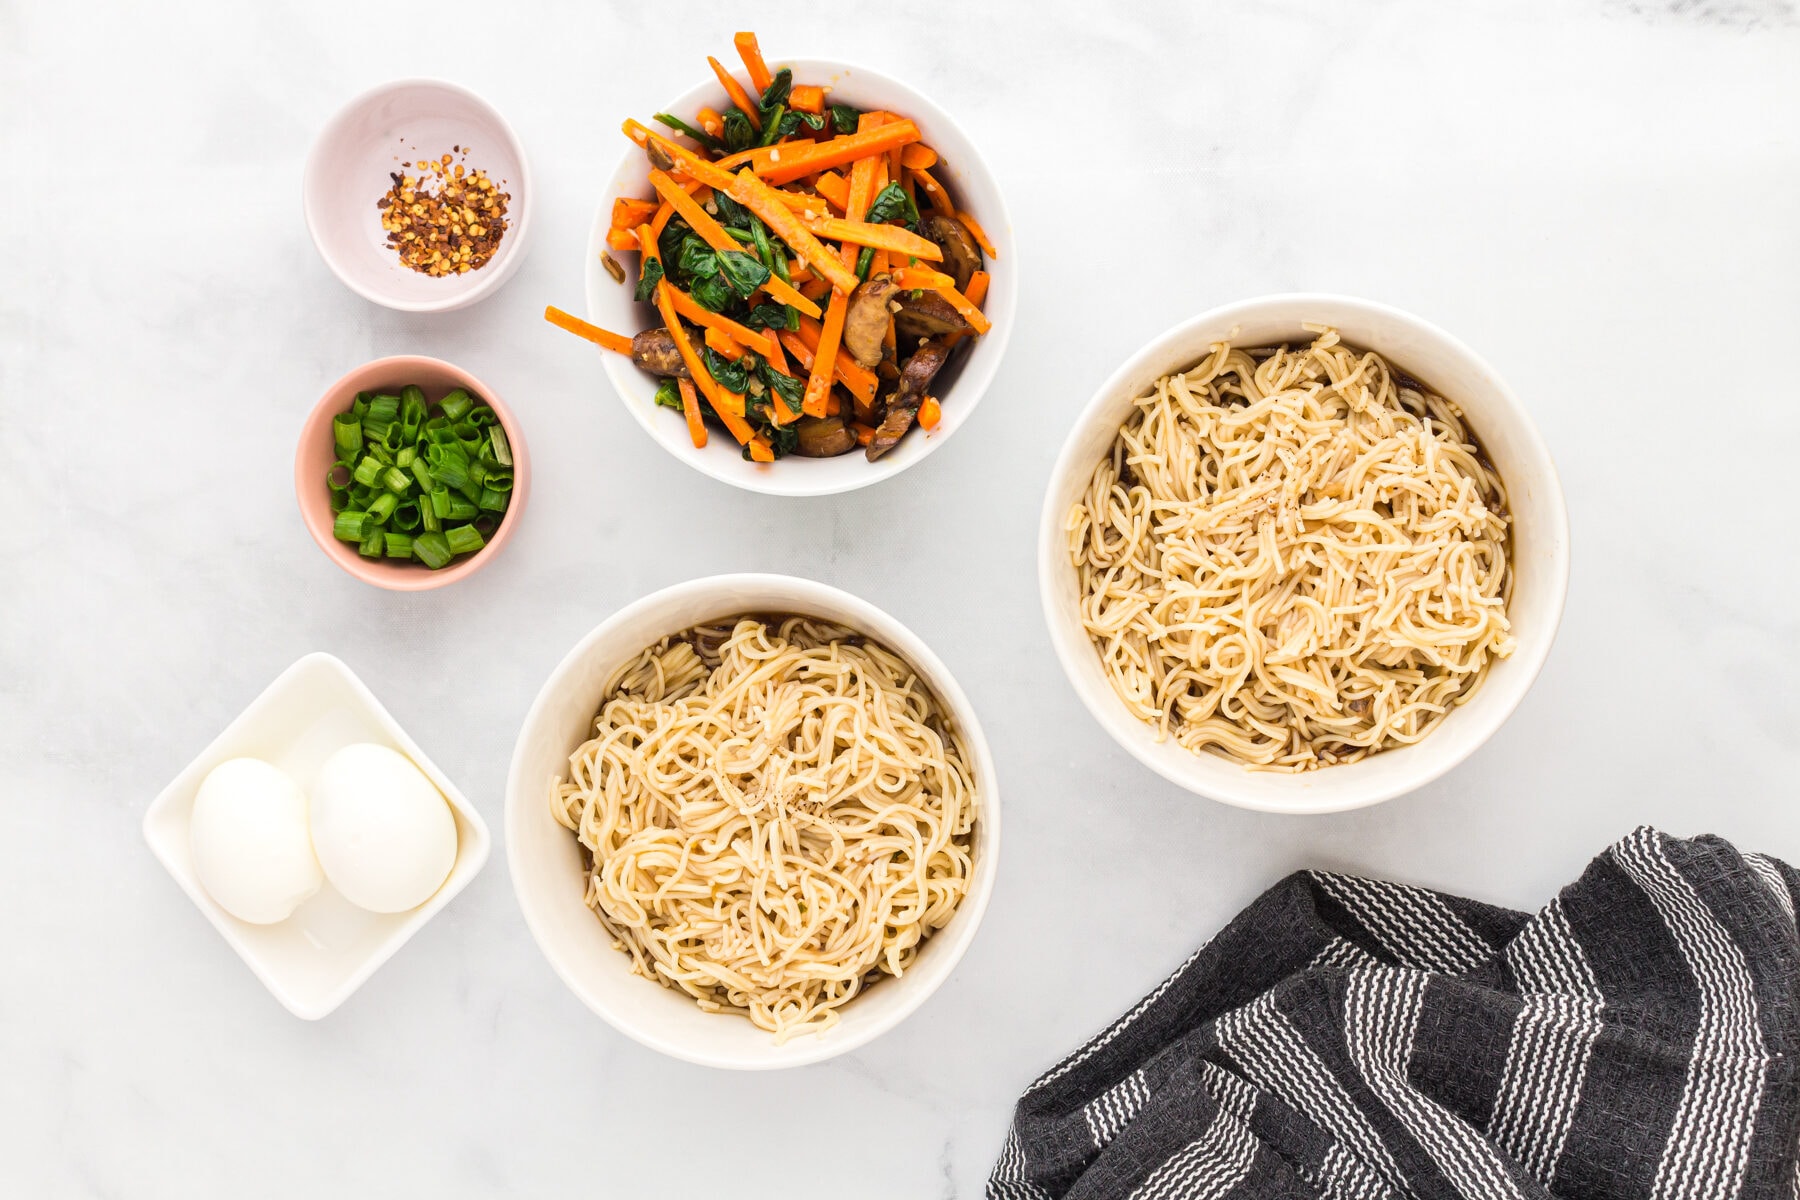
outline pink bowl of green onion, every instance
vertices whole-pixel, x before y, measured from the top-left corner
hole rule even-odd
[[[314,407],[303,428],[295,461],[295,490],[301,513],[314,542],[346,572],[365,582],[390,590],[417,591],[440,587],[472,574],[497,554],[516,526],[529,496],[529,462],[518,421],[491,388],[449,362],[422,356],[393,356],[363,364],[332,384]]]

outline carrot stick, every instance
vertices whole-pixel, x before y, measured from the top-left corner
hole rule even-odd
[[[615,199],[611,217],[611,228],[616,229],[634,229],[639,225],[652,218],[658,207],[658,202],[654,200],[642,200],[623,196]]]
[[[826,312],[819,343],[815,350],[815,359],[808,379],[802,408],[807,414],[814,417],[824,417],[848,305],[848,291],[836,288]]]
[[[827,394],[826,409],[826,416],[839,416],[842,411],[842,402],[837,392],[834,390]]]
[[[748,328],[730,318],[706,309],[685,292],[672,288],[673,302],[677,312],[691,322],[709,330],[716,330],[741,345],[755,349],[766,356],[774,354],[774,343],[771,337]]]
[[[745,66],[753,87],[760,95],[769,87],[773,77],[766,64],[760,50],[756,35],[752,32],[737,32],[733,40],[739,55]]]
[[[716,251],[742,252],[742,247],[678,184],[666,173],[653,169],[650,173],[651,184],[700,237]],[[774,299],[814,316],[820,315],[820,308],[801,293],[771,274],[764,287]],[[797,224],[797,220],[777,203],[776,207],[787,221]]]
[[[919,424],[928,432],[935,430],[941,420],[941,406],[935,397],[928,396],[922,403],[917,415]]]
[[[790,182],[806,175],[840,166],[872,154],[885,153],[895,148],[918,141],[920,136],[917,126],[909,119],[817,143],[792,143],[757,149],[752,152],[751,163],[755,173],[772,185]]]
[[[748,444],[752,460],[759,463],[772,463],[775,459],[772,449],[766,437],[758,434],[751,439]]]
[[[851,427],[859,446],[866,447],[871,444],[876,431],[872,426],[858,422],[854,422]]]
[[[612,228],[607,232],[606,243],[611,250],[628,251],[638,248],[635,236],[629,229],[621,228]]]
[[[920,288],[930,290],[939,290],[945,287],[954,287],[954,279],[950,276],[926,267],[910,266],[899,269],[891,274],[895,285],[903,289]]]
[[[723,118],[711,107],[703,106],[697,113],[697,123],[702,130],[716,137],[720,136],[723,131]]]
[[[965,226],[985,255],[992,260],[1000,257],[992,242],[979,223],[966,211],[958,210],[953,214],[957,220]]]
[[[733,414],[723,402],[720,395],[721,390],[706,369],[691,343],[675,309],[671,294],[674,290],[665,278],[658,283],[655,296],[656,305],[695,384],[706,397],[714,411],[741,446],[753,436],[753,432],[740,414]]]
[[[846,211],[849,195],[849,184],[842,176],[834,172],[825,172],[819,176],[814,185],[817,191],[841,211]]]
[[[801,293],[811,302],[816,302],[827,297],[832,288],[829,281],[816,276],[800,286]]]
[[[735,362],[746,353],[745,348],[729,335],[714,327],[708,327],[704,339],[706,345],[730,360]]]
[[[546,306],[545,319],[556,326],[612,351],[628,356],[632,354],[632,339],[593,325],[553,306]]]
[[[905,167],[917,170],[927,170],[939,161],[939,157],[935,151],[922,143],[915,143],[903,148],[901,156],[901,164]]]
[[[792,374],[788,361],[780,340],[771,333],[768,338],[769,348],[766,356],[771,365],[784,374]]]
[[[824,109],[824,91],[822,87],[814,85],[799,85],[790,88],[789,107],[794,110],[814,114],[821,114]]]
[[[909,172],[911,177],[919,187],[925,190],[934,209],[945,215],[955,215],[955,209],[945,189],[926,170],[916,169]]]
[[[760,132],[762,128],[762,124],[759,107],[755,104],[737,81],[715,57],[708,56],[708,61],[715,75],[735,106],[748,118],[753,128]]]
[[[890,251],[906,256],[933,261],[942,261],[942,251],[936,244],[899,226],[833,218],[825,218],[807,222],[808,228],[819,237]]]
[[[683,404],[683,410],[692,443],[697,448],[704,448],[707,443],[707,434],[699,407],[694,385],[690,379],[678,379],[678,385]]]
[[[860,282],[854,273],[828,251],[780,201],[778,192],[746,168],[738,173],[730,190],[731,196],[750,209],[812,269],[848,295]]]
[[[729,189],[733,176],[728,168],[748,160],[748,153],[710,162],[693,151],[646,130],[642,146],[653,140],[675,161],[678,171],[693,181],[720,191]],[[823,197],[779,190],[777,195],[785,206],[796,211],[815,213],[824,216],[830,215],[829,201]]]
[[[979,307],[984,303],[990,283],[989,273],[983,270],[976,270],[971,275],[965,294],[969,302]]]
[[[871,370],[863,367],[850,356],[839,354],[833,371],[838,381],[858,399],[872,401],[880,382]],[[805,366],[811,367],[823,334],[823,329],[819,322],[804,318],[800,321],[798,333],[785,336],[797,338],[805,352]],[[793,350],[795,343],[790,341],[786,344]]]

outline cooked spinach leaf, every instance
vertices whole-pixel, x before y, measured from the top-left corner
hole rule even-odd
[[[708,277],[694,279],[687,290],[692,298],[703,307],[713,312],[722,312],[735,300],[735,294],[723,274],[717,273]]]
[[[770,302],[766,302],[752,307],[742,323],[751,329],[787,329],[789,309],[786,305]]]
[[[751,230],[756,219],[748,209],[725,192],[715,191],[712,197],[716,217],[722,226]]]
[[[652,300],[657,283],[663,279],[663,270],[660,260],[655,258],[647,258],[641,266],[639,279],[634,294],[634,300],[641,302]]]
[[[679,390],[679,384],[675,378],[665,378],[660,382],[655,394],[654,401],[657,406],[678,410],[683,410],[683,403]]]
[[[805,389],[805,383],[799,379],[778,370],[765,361],[759,364],[758,373],[773,394],[777,395],[790,414],[801,412]]]
[[[919,213],[913,200],[898,183],[889,183],[875,198],[867,212],[865,220],[870,223],[882,223],[897,220],[909,229],[916,226],[919,220]]]
[[[747,298],[768,280],[771,273],[765,265],[752,255],[738,251],[726,251],[715,254],[719,267],[738,296]]]
[[[765,113],[778,105],[785,105],[789,97],[793,78],[791,69],[784,67],[776,72],[769,85],[764,91],[760,99],[760,105]]]
[[[723,140],[727,149],[734,153],[756,146],[759,135],[744,113],[734,107],[723,115]]]
[[[851,134],[857,131],[860,112],[852,106],[839,104],[829,106],[829,114],[834,130],[840,134]]]
[[[699,237],[690,234],[682,243],[676,262],[679,272],[686,276],[700,278],[714,276],[719,270],[718,255]]]
[[[732,362],[708,346],[703,348],[703,360],[708,372],[716,382],[730,391],[741,394],[747,389],[750,376],[748,368],[741,362]]]

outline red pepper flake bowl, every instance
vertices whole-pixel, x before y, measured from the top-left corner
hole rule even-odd
[[[328,122],[314,141],[304,169],[302,195],[306,223],[322,259],[346,286],[370,301],[401,311],[424,312],[449,311],[469,305],[495,292],[523,261],[530,226],[531,178],[523,146],[501,114],[479,95],[452,83],[429,79],[407,79],[384,84],[353,99]],[[440,162],[447,154],[470,175],[480,169],[506,197],[505,229],[488,262],[467,272],[433,276],[406,266],[389,242],[378,203],[392,190],[394,173],[416,178],[420,161]]]
[[[519,421],[496,392],[474,375],[446,361],[424,356],[392,356],[371,361],[347,373],[328,387],[307,418],[300,435],[294,470],[296,497],[305,526],[320,549],[347,573],[366,583],[393,591],[423,591],[445,586],[473,574],[493,559],[510,539],[523,514],[529,496],[530,470],[528,449]],[[457,559],[435,571],[416,561],[363,557],[356,545],[334,537],[335,520],[327,478],[336,460],[332,418],[349,410],[359,392],[398,392],[407,385],[419,385],[431,405],[456,388],[465,389],[478,401],[491,406],[510,445],[513,462],[513,489],[501,521],[481,549]]]

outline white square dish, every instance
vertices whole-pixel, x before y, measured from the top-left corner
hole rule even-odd
[[[291,1013],[314,1021],[333,1011],[476,875],[488,859],[491,838],[479,813],[407,735],[361,680],[341,661],[328,653],[311,653],[290,666],[158,795],[145,814],[143,829],[151,850],[247,965]],[[189,839],[189,821],[196,789],[214,766],[233,757],[256,757],[282,769],[309,793],[322,762],[338,749],[358,741],[388,745],[413,761],[447,799],[457,825],[458,849],[450,874],[427,902],[405,913],[381,914],[358,908],[327,883],[284,922],[258,926],[230,916],[205,892],[195,873]]]

